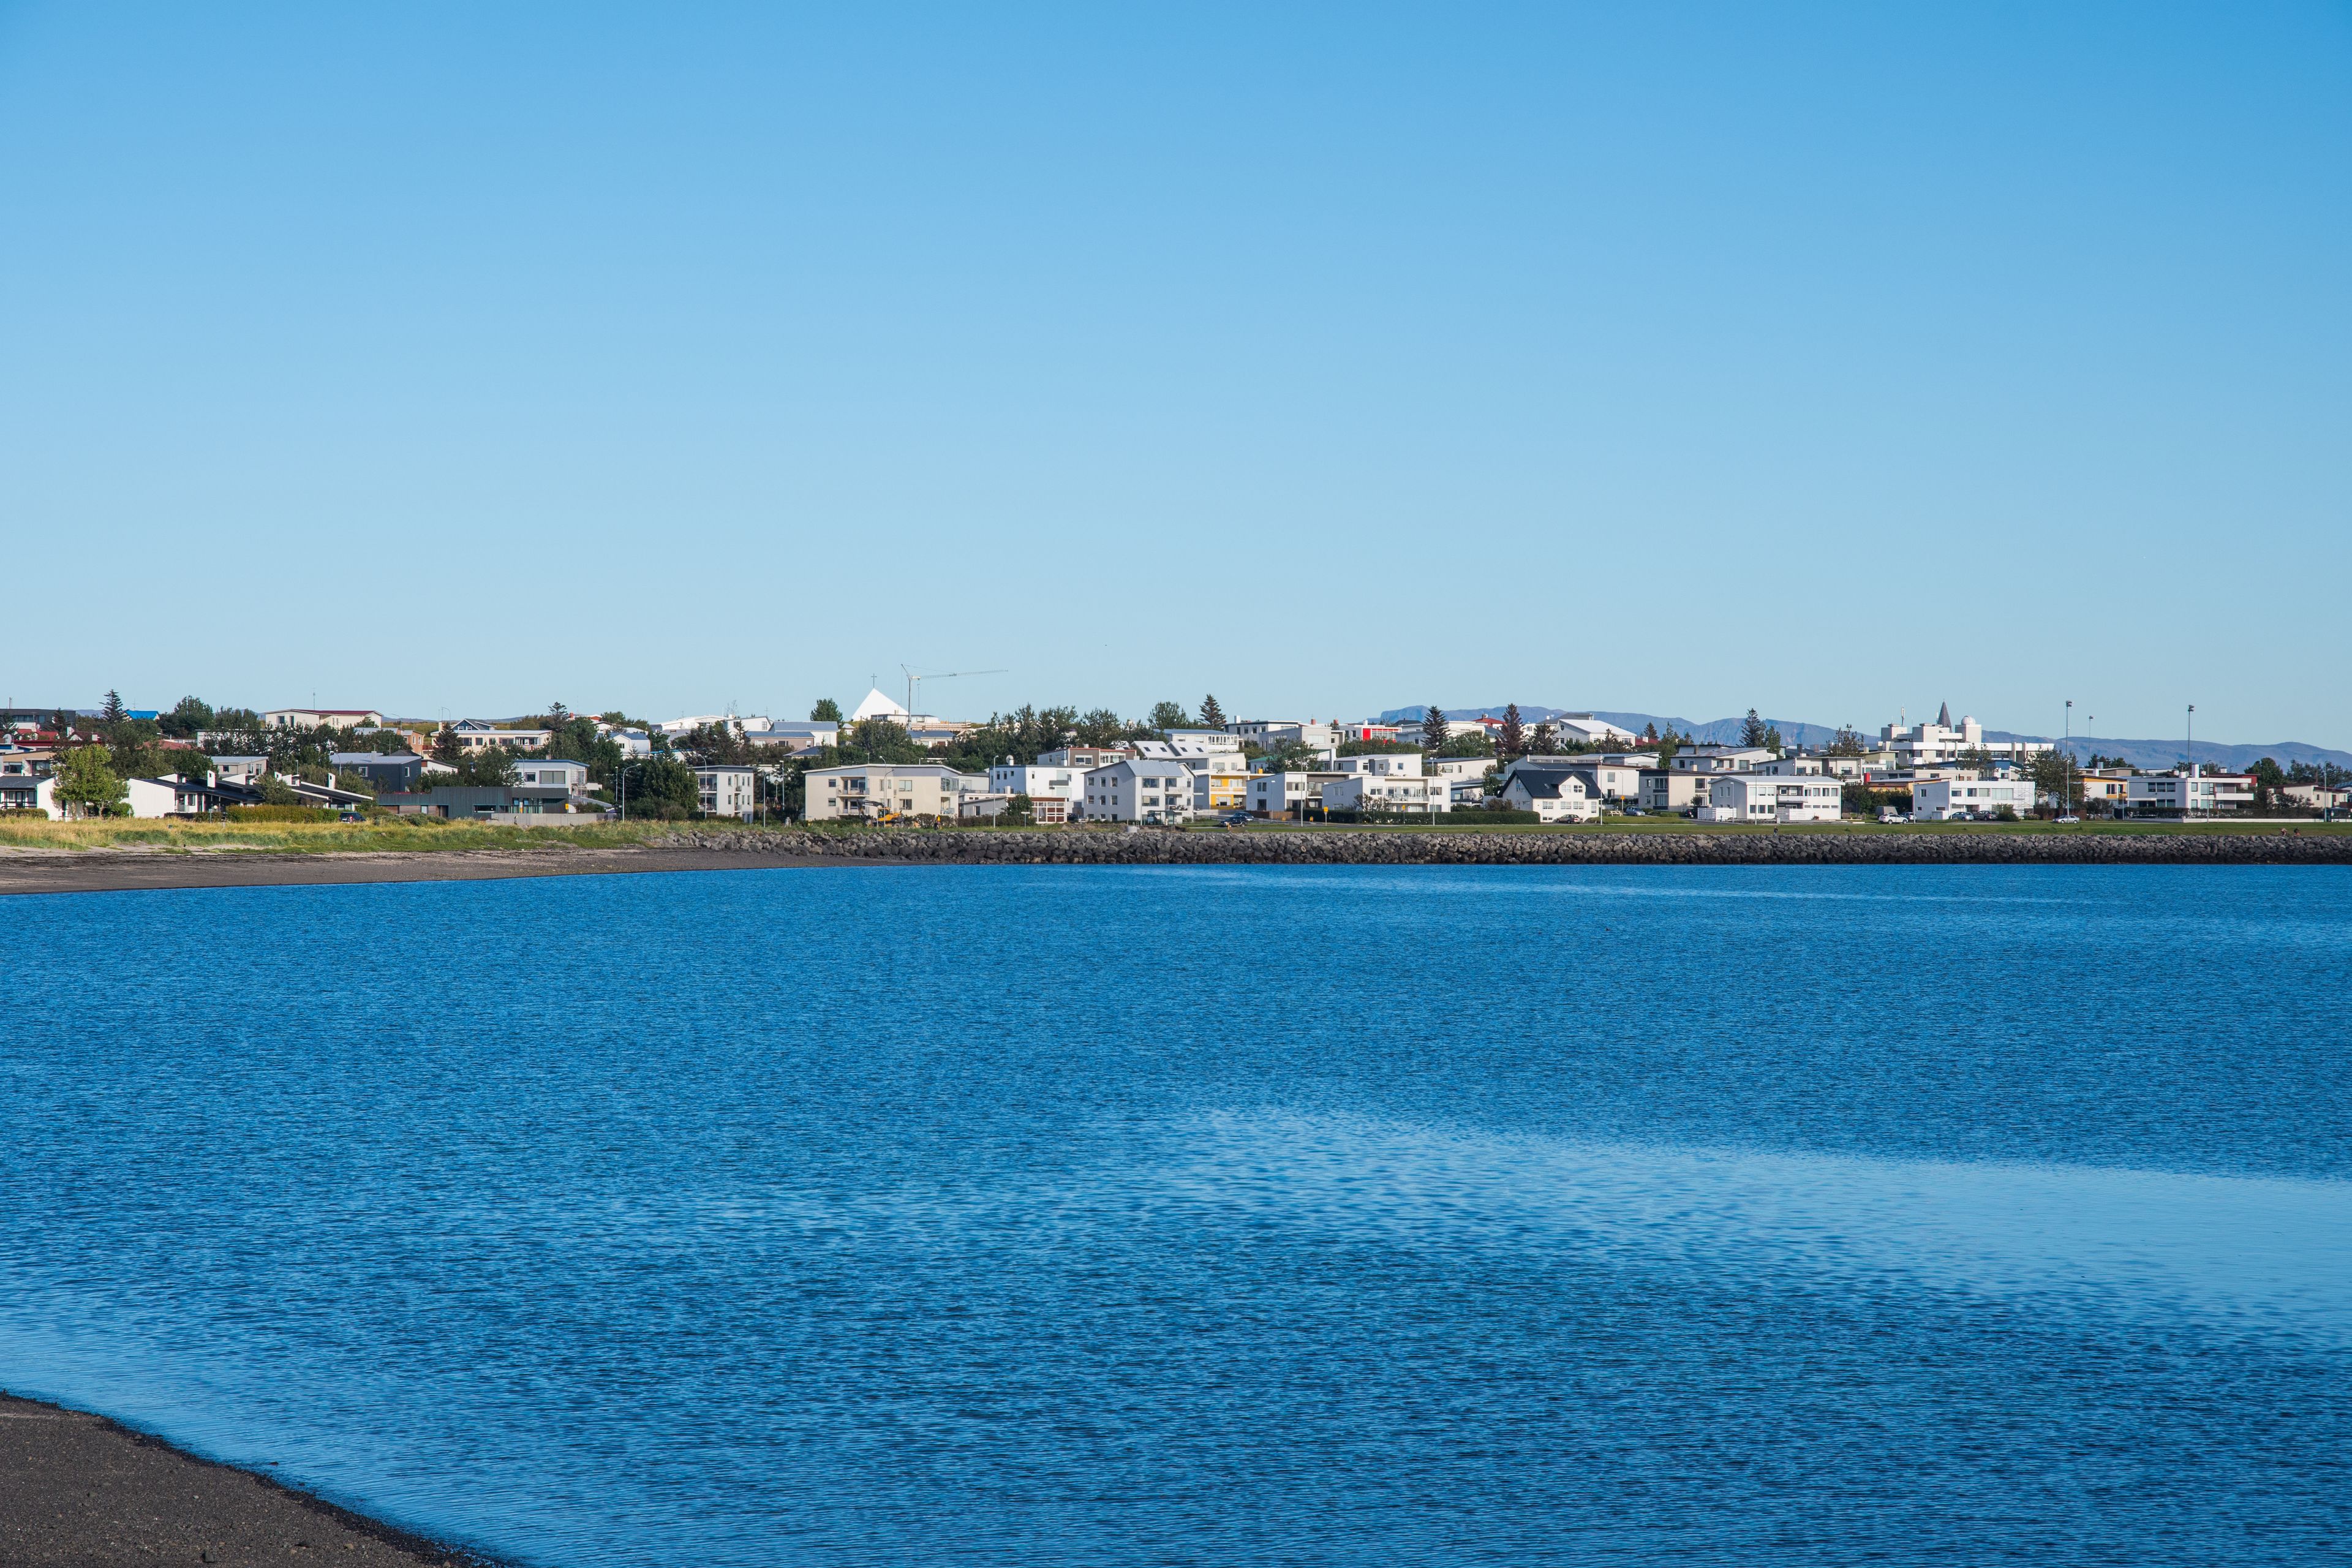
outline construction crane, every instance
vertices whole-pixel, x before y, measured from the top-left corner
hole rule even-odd
[[[906,710],[910,716],[920,711],[917,705],[921,682],[927,679],[933,680],[982,675],[1007,673],[1004,669],[957,672],[940,672],[925,675],[916,673],[911,668],[902,664],[902,670],[906,675],[908,696]]]

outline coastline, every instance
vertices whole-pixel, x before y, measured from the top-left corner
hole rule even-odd
[[[2215,830],[2062,833],[1741,829],[1721,832],[1236,831],[975,830],[825,831],[685,827],[625,845],[547,844],[539,847],[292,852],[228,848],[0,849],[0,896],[151,889],[490,879],[555,876],[897,865],[1286,866],[1654,865],[1685,866],[1852,865],[2352,865],[2352,834]]]
[[[331,1562],[348,1568],[496,1568],[492,1560],[386,1525],[255,1472],[200,1458],[104,1416],[0,1392],[0,1562],[26,1568],[77,1568],[149,1561],[251,1568],[303,1561]]]

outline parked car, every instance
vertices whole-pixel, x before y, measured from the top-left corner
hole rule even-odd
[[[2068,815],[2059,816],[2054,819],[2057,823],[2065,824],[2078,824],[2081,820],[2078,816]]]
[[[1231,811],[1222,815],[1217,819],[1220,825],[1229,826],[1244,826],[1253,820],[1251,814],[1246,811]]]

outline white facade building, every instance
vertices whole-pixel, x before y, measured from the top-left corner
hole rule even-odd
[[[1484,780],[1487,769],[1494,765],[1494,759],[1480,757],[1466,758],[1427,758],[1423,769],[1425,776],[1441,779],[1446,784],[1452,803],[1456,805],[1474,805],[1484,800],[1486,794]]]
[[[1906,769],[1955,762],[1965,752],[1981,752],[1990,757],[2021,761],[2056,748],[2049,742],[1988,742],[1977,719],[1965,715],[1957,726],[1952,723],[1947,704],[1940,709],[1937,721],[1907,725],[1885,725],[1881,731],[1881,749],[1892,753],[1896,768]]]
[[[1040,824],[1060,824],[1078,816],[1085,792],[1085,770],[1066,766],[1014,763],[1008,762],[990,767],[986,793],[1006,796],[1024,795],[1031,799],[1035,821]]]
[[[707,815],[751,818],[757,808],[756,772],[750,764],[713,764],[695,767],[699,796],[699,808]]]
[[[1320,805],[1325,785],[1349,776],[1330,772],[1287,772],[1252,774],[1248,782],[1248,810],[1254,816],[1271,817],[1299,814],[1308,806]]]
[[[2126,809],[2137,816],[2202,816],[2242,810],[2252,803],[2252,776],[2196,773],[2186,775],[2176,773],[2136,774],[2127,781]]]
[[[383,715],[375,710],[271,710],[263,715],[265,724],[274,729],[310,730],[323,727],[344,729],[380,727],[383,722]]]
[[[1784,777],[1744,772],[1715,774],[1707,779],[1707,804],[1697,810],[1700,821],[1784,823],[1839,821],[1842,816],[1842,784],[1823,776]]]
[[[1567,769],[1515,769],[1506,780],[1500,798],[1513,810],[1531,811],[1544,823],[1598,820],[1601,814],[1601,803],[1591,794],[1583,779]]]
[[[1414,752],[1340,756],[1335,759],[1331,771],[1346,773],[1391,778],[1409,778],[1423,776],[1423,759],[1422,753]]]
[[[1328,811],[1382,811],[1420,815],[1450,811],[1451,793],[1445,781],[1412,774],[1395,775],[1359,773],[1334,778],[1321,787],[1320,805]]]
[[[2030,813],[2034,804],[2035,788],[2029,779],[1987,779],[1960,776],[1918,780],[1912,784],[1915,819],[1942,821],[1961,816],[1994,815],[2005,807],[2021,818]]]
[[[1717,773],[1750,771],[1759,763],[1773,760],[1775,753],[1764,748],[1724,745],[1700,745],[1681,748],[1669,761],[1671,770],[1686,773]]]
[[[1180,763],[1162,759],[1127,759],[1087,772],[1084,776],[1082,808],[1086,819],[1149,823],[1175,823],[1189,819],[1193,810],[1194,783],[1192,773]]]

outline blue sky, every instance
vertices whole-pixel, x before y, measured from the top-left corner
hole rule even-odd
[[[363,704],[425,716],[577,707],[798,713],[898,668],[1008,670],[931,689],[945,712],[1053,700],[1129,710],[1213,691],[1237,713],[1349,715],[1431,700],[1880,723],[1947,700],[2000,728],[2054,731],[2066,696],[2106,734],[2173,734],[2188,701],[2212,740],[2352,742],[2344,607],[2352,546],[2352,10],[2344,6],[1621,7],[279,7],[0,5],[0,700]]]

